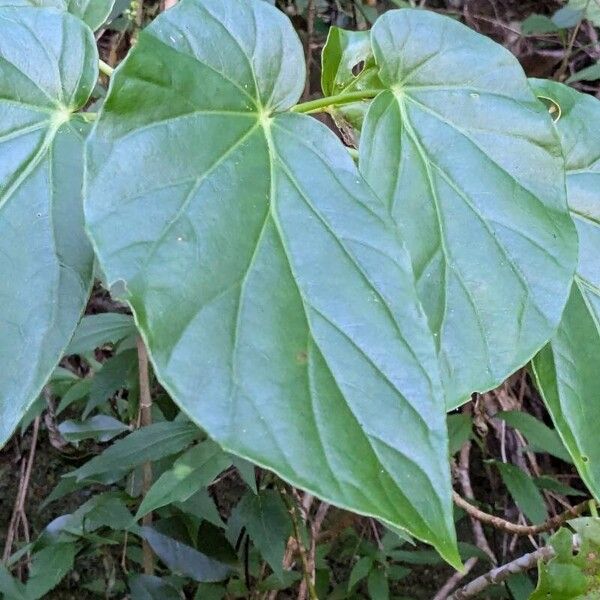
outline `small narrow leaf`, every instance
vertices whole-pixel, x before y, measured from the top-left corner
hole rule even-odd
[[[539,452],[546,452],[566,462],[571,463],[571,459],[560,438],[559,434],[531,415],[521,411],[505,411],[494,414],[494,418],[502,419],[511,427],[521,432],[525,437],[532,450]]]
[[[76,548],[74,544],[66,543],[61,543],[46,547],[33,555],[29,570],[29,578],[25,587],[25,595],[28,600],[37,600],[45,597],[48,592],[55,588],[72,569],[76,553]]]
[[[89,129],[86,123],[74,113],[86,103],[97,78],[98,57],[93,35],[78,19],[51,9],[0,7],[0,230],[0,365],[0,447],[4,444],[53,372],[71,337],[87,301],[92,281],[93,254],[84,231],[81,193],[83,173],[83,142]]]
[[[191,578],[195,581],[202,582],[218,582],[227,578],[231,570],[229,566],[210,558],[191,547],[161,533],[149,527],[142,527],[141,533],[158,557],[174,572]]]
[[[174,462],[174,466],[161,475],[146,494],[136,516],[136,520],[158,508],[174,502],[183,502],[187,500],[202,488],[207,486],[223,471],[231,465],[231,459],[213,441],[206,441],[190,449]]]
[[[198,435],[198,430],[194,425],[188,422],[161,422],[137,430],[107,448],[104,452],[73,472],[68,476],[75,476],[79,480],[96,476],[118,470],[130,469],[145,462],[155,460],[178,453],[190,444]]]
[[[566,204],[563,161],[559,143],[548,113],[532,93],[518,60],[501,46],[452,19],[424,10],[393,10],[384,14],[372,29],[372,42],[381,80],[389,88],[374,100],[366,116],[360,143],[360,168],[371,185],[386,203],[410,252],[418,290],[437,342],[448,407],[453,408],[469,400],[472,392],[493,389],[528,361],[555,332],[566,302],[576,262],[577,238]]]
[[[600,499],[600,448],[597,425],[600,412],[596,399],[600,384],[600,273],[598,259],[600,252],[600,159],[600,101],[558,83],[533,81],[534,88],[540,96],[550,98],[560,106],[561,114],[556,126],[560,135],[566,162],[568,202],[579,233],[579,264],[569,300],[558,331],[550,343],[534,358],[533,369],[537,383],[556,427],[582,478],[595,497]]]
[[[100,442],[107,442],[130,428],[128,426],[113,417],[106,415],[97,415],[83,421],[67,420],[60,423],[58,427],[59,431],[66,441],[72,442],[76,443],[86,439],[96,439]]]
[[[498,462],[493,462],[499,471],[503,481],[517,506],[530,521],[535,524],[543,522],[547,519],[547,513],[543,497],[531,477],[515,465]]]
[[[283,576],[283,560],[288,539],[292,532],[291,517],[279,493],[274,490],[265,490],[256,495],[248,492],[242,499],[235,510],[242,526],[246,528],[248,535],[263,557],[269,564],[280,580]]]

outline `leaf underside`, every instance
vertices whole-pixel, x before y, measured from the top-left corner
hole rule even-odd
[[[376,97],[368,111],[361,136],[360,168],[368,182],[387,204],[411,256],[418,292],[436,339],[448,409],[467,401],[473,391],[491,390],[530,359],[555,331],[568,296],[576,260],[576,234],[566,207],[563,163],[559,143],[546,110],[533,94],[515,57],[502,47],[453,20],[426,11],[404,10],[385,13],[372,29],[372,42],[380,78],[389,90]]]
[[[458,565],[453,528],[443,402],[433,340],[417,300],[410,264],[381,202],[372,194],[334,134],[308,116],[281,113],[296,103],[304,86],[305,71],[302,47],[288,19],[261,0],[189,0],[157,17],[115,74],[104,110],[89,142],[86,221],[108,282],[122,282],[159,378],[178,404],[225,449],[274,470],[288,481],[338,505],[394,524],[435,545],[448,561]],[[124,171],[122,166],[135,155],[137,169]]]
[[[87,300],[92,278],[93,254],[84,232],[81,189],[83,173],[83,144],[88,125],[71,113],[86,102],[97,77],[97,54],[92,34],[80,21],[69,15],[46,9],[0,7],[0,274],[0,365],[0,446],[5,443],[30,405],[37,397],[59,360],[72,335]]]
[[[600,271],[598,259],[600,250],[600,101],[588,95],[580,93],[562,84],[534,80],[534,88],[539,95],[550,98],[561,107],[561,115],[556,126],[560,136],[566,161],[568,202],[579,236],[579,264],[569,300],[557,333],[546,347],[534,358],[533,367],[539,387],[556,426],[584,481],[596,498],[600,498],[600,447],[598,443],[598,395],[600,391]]]

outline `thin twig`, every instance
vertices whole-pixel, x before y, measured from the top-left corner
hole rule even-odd
[[[572,34],[562,62],[555,76],[557,81],[563,81],[565,77],[566,72],[576,40],[583,22],[583,18],[586,14],[591,0],[587,0],[583,10],[582,18],[578,22],[574,29]]]
[[[302,542],[297,514],[297,509],[295,503],[289,499],[288,495],[284,489],[281,490],[281,495],[288,508],[292,523],[294,536],[297,541],[297,549],[301,559],[304,578],[310,600],[319,600],[313,583],[311,579],[306,551]]]
[[[40,418],[38,415],[33,422],[33,430],[30,448],[26,464],[21,466],[21,475],[19,487],[12,514],[3,555],[3,561],[6,562],[10,556],[19,524],[21,523],[25,540],[29,539],[28,523],[25,511],[25,504],[29,487],[39,434]]]
[[[148,354],[143,339],[138,336],[137,342],[139,373],[139,380],[140,392],[139,409],[137,427],[146,427],[152,424],[152,399],[150,385]],[[144,538],[143,545],[143,563],[144,573],[150,575],[154,574],[154,559],[151,547]],[[143,466],[142,497],[144,497],[152,486],[153,479],[152,466],[151,462],[146,462]],[[152,523],[152,513],[150,512],[143,517],[142,524],[149,527]]]
[[[469,441],[462,446],[459,457],[458,478],[464,495],[469,499],[474,500],[474,494],[470,480],[469,469],[471,442]],[[476,546],[489,556],[494,566],[498,561],[488,542],[482,527],[481,522],[471,516],[471,525]]]
[[[308,0],[306,11],[307,34],[306,41],[306,80],[304,92],[304,98],[307,99],[310,97],[310,85],[312,61],[314,34],[314,27],[316,15],[316,5],[315,0]]]
[[[555,555],[554,549],[550,546],[546,546],[532,553],[524,555],[511,562],[496,568],[474,580],[458,590],[452,595],[448,597],[448,600],[465,600],[475,597],[487,588],[487,587],[501,583],[511,575],[524,572],[537,566],[539,560],[548,560]]]
[[[440,589],[433,598],[432,600],[447,600],[449,595],[462,580],[471,571],[478,561],[478,557],[472,557],[465,562],[463,570],[455,572]]]
[[[548,520],[543,523],[535,525],[521,525],[510,522],[496,516],[484,512],[474,506],[464,499],[457,493],[453,491],[453,499],[455,504],[467,512],[472,518],[506,532],[521,536],[529,536],[549,531],[558,527],[568,520],[579,516],[589,508],[589,499]]]

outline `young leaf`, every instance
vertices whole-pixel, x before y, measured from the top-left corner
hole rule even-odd
[[[85,352],[89,352],[108,343],[115,344],[135,332],[135,325],[131,316],[115,313],[106,313],[87,316],[81,320],[67,349],[66,354],[80,354]]]
[[[198,430],[194,425],[188,422],[160,422],[137,430],[110,446],[103,452],[69,475],[74,476],[79,480],[89,478],[118,470],[130,469],[145,462],[155,460],[178,453],[190,444],[198,435]]]
[[[279,493],[274,490],[264,490],[257,495],[251,492],[246,493],[235,510],[242,526],[246,528],[248,535],[263,557],[271,567],[280,580],[283,576],[283,560],[288,539],[292,532],[291,517]]]
[[[457,563],[443,405],[433,342],[415,294],[410,264],[382,205],[359,175],[349,155],[332,132],[309,116],[281,113],[296,103],[304,87],[305,69],[301,44],[286,16],[262,0],[188,0],[161,14],[139,37],[139,41],[116,72],[89,147],[86,222],[109,283],[121,282],[149,349],[156,374],[173,399],[226,450],[271,469],[290,482],[342,507],[383,519],[435,545],[450,562]],[[134,154],[140,158],[135,170],[125,172],[121,165]]]
[[[161,475],[146,494],[136,516],[136,520],[158,508],[173,502],[184,502],[201,489],[212,483],[216,476],[231,465],[231,459],[213,441],[206,441],[190,449],[174,462],[174,466]]]
[[[226,579],[231,570],[229,566],[212,559],[191,547],[161,533],[150,527],[142,527],[141,533],[158,557],[174,572],[189,577],[198,582],[217,582]]]
[[[569,300],[557,334],[532,362],[537,383],[556,427],[582,478],[596,498],[600,498],[600,448],[597,424],[600,412],[594,395],[600,388],[600,271],[598,267],[598,257],[600,253],[600,198],[598,194],[600,179],[600,104],[597,99],[557,83],[534,81],[535,90],[541,96],[550,98],[560,106],[561,114],[556,126],[560,135],[566,162],[568,201],[579,235],[579,264]]]
[[[383,87],[378,75],[370,39],[370,31],[347,31],[334,26],[329,29],[327,40],[322,53],[322,67],[321,86],[325,96],[345,94],[371,89],[379,89]],[[366,99],[349,103],[327,109],[342,133],[351,136],[348,140],[356,145],[356,139],[363,123],[366,112],[370,104]]]
[[[83,164],[82,146],[88,127],[74,112],[85,104],[97,78],[98,55],[92,33],[77,18],[48,9],[6,7],[0,9],[0,272],[1,317],[0,323],[0,447],[5,443],[52,373],[71,337],[86,303],[92,281],[93,255],[84,231],[81,193]]]
[[[531,415],[521,411],[505,411],[496,413],[493,417],[503,420],[511,427],[518,430],[523,434],[534,451],[539,452],[546,452],[568,463],[572,462],[570,457],[561,440],[559,434]]]
[[[531,92],[519,62],[506,49],[449,18],[418,9],[385,12],[372,29],[372,41],[381,81],[390,88],[375,99],[368,112],[361,136],[360,167],[368,181],[388,205],[411,255],[420,297],[437,341],[449,409],[464,403],[472,392],[494,388],[531,358],[555,331],[566,302],[575,267],[577,243],[575,231],[566,206],[563,165],[558,140],[548,113]]]

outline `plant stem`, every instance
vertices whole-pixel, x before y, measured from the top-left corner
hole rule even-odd
[[[322,112],[326,111],[329,107],[337,105],[342,105],[358,101],[371,99],[377,96],[383,90],[371,89],[325,97],[306,102],[300,103],[291,108],[291,112],[307,114],[308,113]]]
[[[113,74],[114,72],[114,68],[113,68],[105,62],[104,61],[100,59],[99,62],[99,68],[100,72],[110,78]]]
[[[479,577],[457,591],[452,595],[448,597],[448,600],[464,600],[475,597],[488,587],[505,581],[510,575],[524,572],[537,566],[539,560],[548,560],[555,556],[555,550],[550,546],[545,546],[532,553],[522,556],[511,562],[496,568],[489,572]]]
[[[558,527],[568,520],[579,516],[590,507],[590,501],[587,500],[548,520],[543,523],[536,525],[521,525],[510,522],[496,516],[483,512],[468,502],[454,491],[453,496],[454,503],[464,510],[472,517],[480,521],[496,528],[516,535],[523,536],[535,535],[541,533],[554,529]]]
[[[145,427],[152,424],[152,416],[151,412],[152,402],[149,372],[149,363],[147,351],[144,342],[141,337],[138,337],[137,342],[139,373],[140,397],[139,404],[138,427]],[[145,539],[143,542],[143,566],[145,574],[150,575],[154,574],[154,560],[152,550]],[[146,462],[143,467],[142,498],[146,495],[152,485],[153,475],[151,462]],[[143,517],[142,524],[145,526],[150,526],[152,522],[152,514],[151,512]]]

